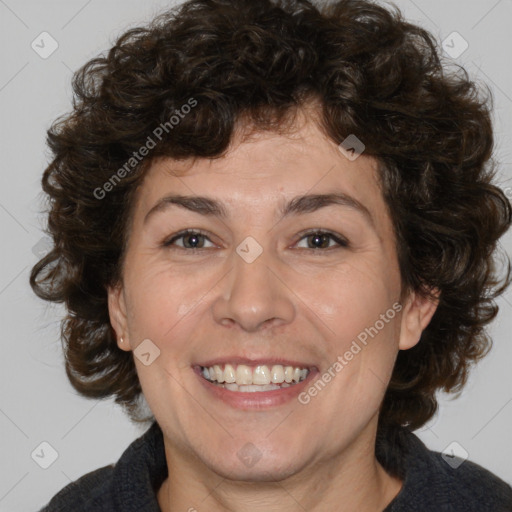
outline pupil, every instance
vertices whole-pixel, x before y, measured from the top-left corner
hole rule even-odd
[[[320,248],[326,247],[326,241],[328,246],[328,241],[329,235],[323,234],[316,234],[309,237],[313,242],[315,248],[322,247]],[[198,234],[189,234],[185,239],[190,241],[187,245],[197,249],[196,244],[198,244],[200,239],[202,235]]]
[[[198,248],[194,245],[199,242],[198,241],[199,239],[202,235],[196,234],[189,234],[186,238],[185,236],[185,240],[194,240],[194,242],[192,242],[192,248]],[[190,243],[187,245],[191,245]]]
[[[318,235],[311,235],[310,239],[311,238],[314,241],[315,247],[324,247],[326,246],[325,243],[328,237],[329,236],[325,234],[322,234]],[[319,240],[321,244],[317,245],[317,243]]]

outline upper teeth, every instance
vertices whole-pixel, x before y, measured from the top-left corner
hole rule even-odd
[[[270,367],[266,365],[260,365],[253,368],[244,364],[237,365],[225,364],[224,369],[219,365],[215,365],[211,367],[201,367],[202,375],[207,379],[211,381],[216,381],[220,383],[235,383],[238,385],[267,385],[271,383],[280,384],[284,382],[289,383],[302,381],[307,377],[309,370],[304,368],[278,365],[274,365]]]

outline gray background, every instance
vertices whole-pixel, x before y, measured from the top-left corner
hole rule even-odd
[[[40,178],[50,156],[45,144],[46,131],[55,118],[70,109],[72,72],[99,53],[107,49],[124,30],[149,20],[156,13],[173,2],[161,0],[87,0],[48,1],[24,0],[0,0],[1,65],[0,70],[1,141],[0,206],[1,245],[0,290],[1,359],[0,439],[1,453],[0,482],[0,512],[38,510],[61,488],[88,472],[116,461],[125,449],[144,429],[130,424],[121,409],[111,401],[88,400],[77,395],[65,376],[58,324],[64,309],[59,306],[49,306],[34,296],[28,284],[29,271],[37,259],[37,248],[44,250],[42,227],[45,218],[40,214],[43,207]],[[501,310],[490,331],[494,339],[494,347],[490,354],[474,371],[462,395],[454,400],[442,395],[439,415],[417,434],[432,449],[443,451],[455,441],[454,454],[467,452],[470,458],[512,484],[512,444],[510,440],[512,417],[512,383],[510,365],[512,350],[508,335],[512,329],[512,295],[511,291],[499,301]],[[400,0],[395,2],[410,20],[427,28],[442,42],[455,30],[469,43],[468,49],[453,60],[465,66],[476,79],[487,82],[495,92],[496,156],[503,163],[500,173],[500,184],[512,198],[512,109],[511,34],[512,0]],[[42,469],[30,456],[45,440],[59,453],[56,461],[47,469]],[[41,58],[30,45],[44,30],[58,42],[58,49],[46,59]],[[508,253],[512,253],[511,237],[507,235],[501,242]],[[455,50],[460,43],[452,39]]]

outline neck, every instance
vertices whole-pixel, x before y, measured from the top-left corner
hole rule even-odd
[[[300,472],[275,482],[260,476],[258,481],[243,481],[222,477],[189,453],[184,453],[168,443],[164,433],[167,463],[169,475],[159,490],[157,497],[162,512],[174,510],[224,512],[232,511],[243,512],[266,512],[270,509],[285,512],[302,512],[306,510],[313,512],[341,511],[350,512],[381,512],[401,490],[402,482],[388,474],[375,458],[375,424],[371,437],[362,435],[341,453],[337,453],[312,465],[305,466]]]

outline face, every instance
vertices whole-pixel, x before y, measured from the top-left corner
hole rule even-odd
[[[257,134],[245,143],[236,138],[225,158],[184,162],[165,158],[154,163],[147,173],[136,200],[121,285],[109,290],[109,306],[112,324],[124,341],[118,348],[135,351],[134,359],[144,395],[164,433],[167,456],[187,461],[199,470],[242,480],[276,480],[313,471],[316,464],[346,458],[360,450],[371,451],[380,406],[398,350],[413,347],[434,311],[433,305],[412,294],[400,304],[401,283],[392,226],[376,177],[376,162],[363,154],[351,161],[307,117],[302,119],[293,135]],[[232,366],[238,383],[274,381],[274,387],[239,388],[207,382],[200,369],[216,365],[223,371],[219,379],[233,380],[228,364]],[[187,207],[172,202],[170,195],[205,197],[215,202],[224,215],[196,200]],[[337,203],[325,198],[295,199],[302,196],[338,195]]]

